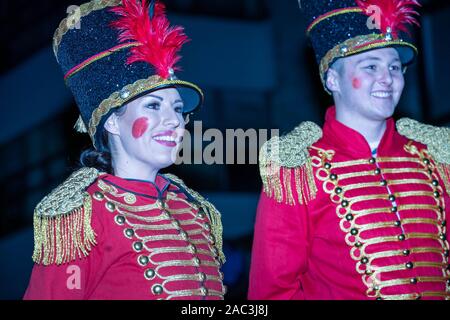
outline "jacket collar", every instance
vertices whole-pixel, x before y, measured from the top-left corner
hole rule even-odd
[[[372,158],[372,151],[368,143],[363,135],[357,131],[336,120],[336,110],[334,105],[327,110],[325,118],[325,123],[323,129],[323,141],[328,145],[350,154],[354,157],[361,158]],[[388,118],[386,124],[386,129],[383,135],[377,150],[378,156],[389,153],[393,146],[398,146],[397,142],[403,142],[404,139],[398,134],[395,128],[395,123],[393,118]]]
[[[167,190],[172,191],[179,189],[171,184],[170,180],[162,175],[158,174],[156,177],[154,182],[142,180],[132,179],[126,179],[110,174],[106,174],[98,177],[106,183],[111,185],[115,187],[119,190],[131,193],[145,197],[156,198],[162,198],[164,194]]]

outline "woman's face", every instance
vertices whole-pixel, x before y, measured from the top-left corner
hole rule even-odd
[[[158,170],[170,166],[175,162],[178,151],[181,145],[185,124],[182,113],[183,109],[183,102],[177,90],[173,88],[167,88],[152,92],[133,101],[127,104],[124,113],[116,116],[117,135],[115,141],[119,140],[122,148],[117,149],[126,154],[118,155],[127,159],[127,165],[131,165],[144,166],[148,169],[153,169]]]

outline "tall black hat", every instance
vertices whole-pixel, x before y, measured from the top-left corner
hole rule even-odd
[[[95,147],[100,150],[104,148],[102,140],[104,122],[114,110],[135,99],[148,93],[162,88],[173,87],[179,91],[184,103],[183,113],[192,112],[203,103],[203,93],[195,84],[177,79],[174,73],[178,69],[175,65],[180,59],[178,53],[182,45],[188,41],[182,27],[170,25],[165,15],[165,8],[163,4],[153,0],[110,0],[94,0],[80,6],[61,22],[54,35],[53,47],[56,58],[63,70],[66,83],[71,90],[80,110],[80,117],[77,122],[77,130],[89,133]]]
[[[417,54],[417,49],[414,45],[406,27],[412,24],[418,25],[416,18],[419,14],[414,9],[420,5],[417,0],[299,0],[300,6],[308,21],[307,35],[310,37],[320,69],[320,74],[322,82],[325,86],[327,70],[337,59],[370,50],[386,47],[393,47],[397,49],[403,66],[413,62]]]

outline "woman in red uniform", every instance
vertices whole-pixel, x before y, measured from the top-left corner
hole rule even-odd
[[[416,24],[416,0],[302,0],[301,5],[310,24],[308,30],[320,67],[320,75],[326,90],[332,94],[335,105],[329,108],[322,128],[310,122],[304,122],[286,136],[269,141],[262,149],[260,160],[261,175],[264,185],[258,208],[253,245],[249,293],[249,299],[450,299],[449,243],[446,239],[450,199],[450,129],[430,126],[408,119],[393,120],[392,116],[404,88],[403,67],[413,62],[417,50],[405,33],[409,24]],[[379,25],[372,29],[372,18]]]
[[[72,15],[62,21],[54,36],[54,52],[65,74],[65,80],[75,96],[81,115],[77,123],[77,130],[88,132],[95,147],[82,153],[81,160],[83,166],[41,201],[36,208],[34,217],[35,247],[33,257],[35,264],[24,299],[223,299],[225,291],[220,267],[224,262],[220,214],[215,207],[173,175],[163,175],[158,172],[174,163],[182,141],[186,114],[191,113],[201,105],[203,98],[201,90],[193,84],[176,78],[174,72],[180,48],[187,40],[182,28],[169,26],[162,3],[130,0],[91,1],[80,6],[81,20],[77,22]]]

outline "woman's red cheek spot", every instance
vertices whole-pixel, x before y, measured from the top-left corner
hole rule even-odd
[[[359,89],[361,87],[361,83],[360,79],[356,78],[353,78],[352,83],[353,88],[355,89]]]
[[[147,131],[148,127],[148,118],[144,117],[143,117],[134,121],[132,128],[132,133],[133,137],[137,139],[143,136],[143,134]]]

